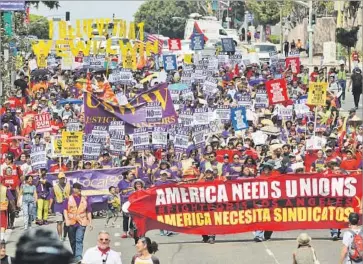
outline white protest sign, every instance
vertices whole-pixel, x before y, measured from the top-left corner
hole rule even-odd
[[[289,106],[285,107],[281,105],[279,105],[278,110],[278,115],[282,117],[292,117],[293,113],[293,109],[292,106]]]
[[[38,145],[40,146],[33,145],[32,147],[30,156],[31,160],[31,165],[33,170],[38,170],[42,168],[46,168],[47,166],[47,161],[45,145]]]
[[[206,108],[196,108],[194,114],[193,113],[194,119],[194,125],[208,125],[209,123],[209,116],[208,109]]]
[[[218,83],[218,80],[215,78],[211,77],[207,77],[205,81],[204,82],[202,89],[204,94],[209,95],[213,95],[218,91],[217,87]]]
[[[312,136],[312,137],[306,140],[306,149],[309,150],[318,150],[322,149],[324,143],[323,142],[323,138],[315,136],[316,137]]]
[[[258,131],[256,132],[251,134],[253,142],[256,144],[254,145],[262,145],[266,144],[266,143],[268,136],[264,133],[262,131]]]
[[[149,133],[148,133],[146,128],[139,128],[134,130],[133,139],[133,145],[135,150],[145,150],[149,148]]]

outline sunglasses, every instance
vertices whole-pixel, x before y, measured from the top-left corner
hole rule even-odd
[[[215,156],[210,156],[210,158],[215,158]]]
[[[239,157],[235,157],[232,159],[239,159]]]
[[[101,239],[98,240],[104,242],[102,241],[106,242],[109,242],[110,240],[106,238],[106,239],[99,238]]]

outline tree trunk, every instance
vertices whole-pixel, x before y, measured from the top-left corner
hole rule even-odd
[[[348,47],[348,58],[349,72],[351,72],[351,47]]]

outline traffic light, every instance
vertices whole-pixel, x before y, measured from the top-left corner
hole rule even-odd
[[[315,25],[316,23],[316,14],[312,14],[312,23],[310,24]]]
[[[65,19],[66,21],[70,21],[70,12],[67,11],[65,14]]]

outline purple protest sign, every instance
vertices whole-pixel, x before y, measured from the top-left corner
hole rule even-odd
[[[150,90],[140,94],[127,104],[128,105],[118,106],[112,105],[90,93],[84,93],[84,102],[85,124],[85,133],[90,133],[95,126],[108,125],[113,121],[124,121],[126,125],[133,127],[163,127],[177,123],[177,115],[175,111],[171,96],[166,83],[163,83],[156,86]],[[146,109],[147,103],[160,103],[162,110],[162,117],[161,121],[155,122],[146,122]]]

